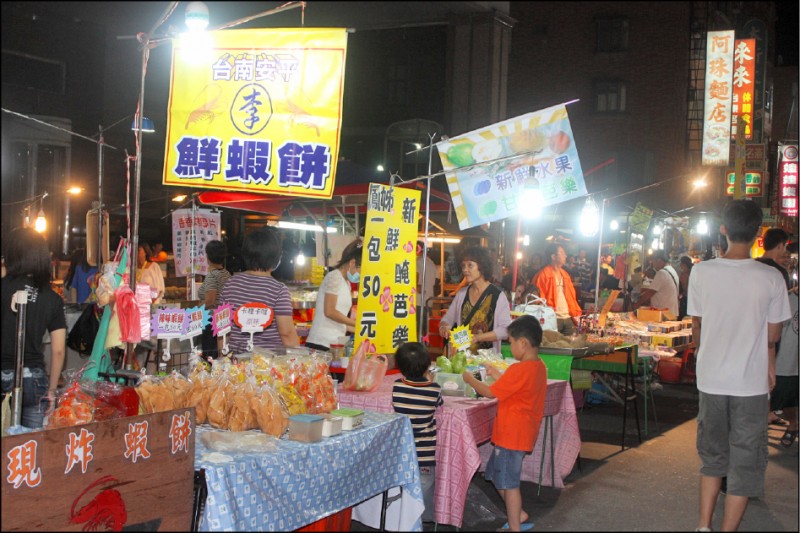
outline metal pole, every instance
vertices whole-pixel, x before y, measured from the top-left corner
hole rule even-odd
[[[511,292],[511,305],[513,309],[514,304],[514,300],[516,292],[518,269],[519,242],[520,240],[522,215],[518,213],[518,221],[516,233],[516,240],[514,256],[513,269]]]
[[[195,290],[196,286],[195,275],[195,263],[194,259],[196,255],[201,253],[200,251],[195,249],[197,245],[196,232],[196,212],[197,208],[196,203],[196,193],[192,193],[192,203],[191,212],[192,223],[191,227],[190,240],[191,272],[191,279],[189,285],[189,289],[190,293],[187,299],[190,300],[195,300]]]
[[[598,244],[597,266],[595,291],[594,310],[595,317],[594,318],[596,326],[599,320],[599,311],[598,307],[599,293],[599,283],[601,263],[601,257],[604,228],[604,219],[605,207],[608,200],[604,199],[601,204],[600,217],[599,239]]]
[[[22,402],[22,394],[24,359],[27,305],[28,294],[25,290],[15,292],[11,304],[11,309],[17,313],[16,342],[15,361],[15,377],[14,386],[12,394],[12,425],[17,426],[21,424]]]
[[[136,149],[134,191],[134,198],[132,204],[134,211],[131,233],[131,244],[129,278],[128,282],[131,290],[136,293],[136,277],[139,236],[138,238],[141,173],[142,133],[142,121],[144,110],[143,106],[147,60],[149,51],[149,34],[147,34],[142,45],[142,65],[138,111],[136,117]],[[134,344],[127,342],[125,359],[127,369],[132,369],[132,362],[135,355]]]
[[[425,306],[425,283],[426,279],[427,247],[429,228],[430,202],[430,195],[432,163],[432,141],[436,134],[429,134],[428,161],[428,176],[426,187],[425,221],[424,230],[422,273],[420,292],[420,311],[418,319],[418,332],[423,332],[423,318]]]
[[[69,254],[69,237],[70,215],[70,199],[71,193],[65,191],[65,216],[62,247],[62,252],[65,257]]]
[[[103,129],[100,124],[98,127],[99,136],[98,145],[98,208],[98,222],[97,226],[98,232],[96,263],[98,272],[102,272],[102,262],[103,258],[102,254],[103,238],[103,188],[104,150],[103,152],[104,144]]]

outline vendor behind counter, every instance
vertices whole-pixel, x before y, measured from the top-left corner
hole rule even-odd
[[[305,345],[309,348],[329,352],[331,344],[337,343],[338,338],[346,335],[348,328],[355,328],[356,321],[348,315],[352,305],[351,283],[359,284],[360,279],[361,257],[363,244],[360,238],[347,245],[343,251],[340,260],[331,271],[327,273],[318,291],[315,315]]]

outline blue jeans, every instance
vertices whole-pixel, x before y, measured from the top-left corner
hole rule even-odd
[[[43,368],[37,367],[32,368],[24,367],[23,372],[21,425],[31,429],[37,429],[42,428],[44,416],[48,408],[48,401],[42,401],[48,391],[49,379]],[[14,371],[1,371],[0,376],[0,382],[3,393],[13,392],[14,384]]]

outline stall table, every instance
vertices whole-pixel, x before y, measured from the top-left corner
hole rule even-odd
[[[437,523],[461,527],[467,491],[472,478],[477,471],[484,469],[493,445],[489,443],[497,410],[497,401],[493,399],[473,399],[462,397],[444,396],[444,405],[436,411],[437,433],[435,503],[435,519]],[[571,471],[580,451],[580,437],[572,393],[568,382],[559,380],[548,380],[545,413],[552,414],[556,476],[551,473],[549,455],[544,462],[542,484],[551,484],[551,478],[555,478],[554,487],[564,488],[564,479]],[[400,376],[386,376],[379,388],[372,393],[339,390],[339,402],[341,406],[381,412],[392,412],[391,393],[393,384]],[[551,448],[543,442],[545,424],[543,420],[533,454],[527,455],[523,463],[522,480],[539,483],[539,470],[543,451]]]
[[[597,372],[619,373],[625,375],[625,385],[622,399],[614,398],[623,405],[623,416],[621,440],[621,446],[624,451],[625,446],[626,424],[627,420],[628,402],[633,400],[634,413],[639,443],[642,443],[637,399],[638,395],[634,385],[635,369],[639,365],[637,345],[625,345],[616,347],[616,351],[610,354],[585,357],[573,360],[572,368]],[[645,410],[646,408],[647,393],[645,389]]]
[[[424,508],[412,429],[408,418],[396,414],[367,412],[362,427],[315,443],[305,443],[276,438],[277,451],[265,453],[210,452],[203,444],[200,437],[204,432],[220,431],[207,426],[198,426],[195,453],[195,469],[204,469],[208,493],[199,527],[199,531],[283,531],[294,530],[375,497],[379,501],[383,492],[393,487],[402,487],[402,497],[395,505],[401,509],[402,521],[394,527],[400,530],[421,530],[420,518]]]

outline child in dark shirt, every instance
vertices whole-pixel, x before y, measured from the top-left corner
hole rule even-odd
[[[434,521],[435,456],[436,444],[436,431],[435,410],[443,401],[439,384],[431,380],[427,371],[431,363],[430,355],[422,344],[415,342],[408,342],[399,347],[395,355],[396,365],[404,377],[394,382],[392,394],[392,403],[394,411],[408,416],[412,425],[420,471],[425,509],[422,516],[422,521]]]

